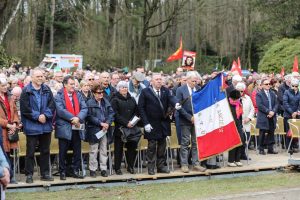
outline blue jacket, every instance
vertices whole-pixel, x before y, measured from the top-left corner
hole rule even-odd
[[[295,112],[300,111],[300,93],[298,90],[297,95],[293,89],[289,89],[285,91],[283,97],[283,101],[284,117],[287,118],[291,118],[292,113]]]
[[[55,101],[57,113],[56,116],[55,136],[56,138],[63,139],[71,140],[72,138],[72,128],[71,119],[75,116],[66,109],[66,107],[63,89],[63,87],[57,94],[55,97]],[[77,116],[78,117],[80,118],[80,123],[84,123],[84,121],[87,115],[88,110],[87,109],[86,104],[80,92],[76,92],[79,104],[80,111]]]
[[[108,123],[110,126],[114,119],[114,112],[111,105],[109,101],[105,98],[101,101],[102,106],[104,109],[102,110],[96,101],[95,98],[92,98],[87,101],[88,113],[86,120],[86,129],[87,133],[86,136],[86,140],[91,143],[96,143],[99,141],[95,135],[98,132],[103,128],[100,125],[100,123]],[[110,128],[107,134],[108,137],[112,137],[111,136]]]
[[[181,109],[177,112],[179,112],[180,125],[193,125],[191,121],[191,119],[193,115],[193,111],[192,107],[191,98],[190,98],[183,104],[182,105],[182,109]],[[185,84],[181,86],[176,90],[176,97],[178,100],[180,102],[190,97],[190,95],[187,84]],[[195,89],[198,90],[201,88],[199,86],[195,86]]]
[[[49,133],[53,131],[52,126],[53,118],[55,111],[55,104],[53,95],[49,87],[43,84],[42,85],[40,90],[41,98],[41,104],[40,108],[39,108],[37,99],[33,91],[34,89],[31,83],[24,87],[21,94],[20,101],[21,120],[23,125],[25,135],[37,135],[45,133]],[[46,117],[46,123],[43,124],[38,121],[38,117],[43,113]]]

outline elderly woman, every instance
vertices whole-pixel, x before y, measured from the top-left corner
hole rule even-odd
[[[136,103],[138,103],[139,97],[141,93],[142,89],[146,88],[146,86],[142,83],[145,79],[145,75],[143,73],[139,72],[135,72],[132,77],[128,84],[128,91],[133,98],[135,99]]]
[[[8,136],[9,134],[13,134],[17,127],[19,122],[19,119],[17,110],[15,102],[13,100],[9,100],[7,93],[8,88],[8,84],[6,79],[4,78],[0,78],[0,124],[2,127],[3,131],[2,133],[3,137],[3,141],[4,151],[8,153],[9,156],[9,154],[11,149],[16,149],[18,146],[16,142],[12,143],[8,140]]]
[[[127,149],[126,154],[126,158],[128,166],[127,171],[132,174],[134,174],[134,160],[135,162],[137,144],[139,140],[140,136],[140,129],[134,125],[130,121],[133,117],[138,115],[138,110],[136,102],[134,98],[129,94],[128,89],[128,85],[126,81],[120,81],[117,85],[117,92],[115,96],[111,102],[113,108],[115,112],[115,122],[116,126],[114,134],[114,144],[115,149],[114,153],[115,163],[115,171],[117,175],[122,175],[122,172],[120,168],[123,155],[124,138],[122,141],[122,131],[123,131],[122,127],[128,128],[127,131],[129,131],[136,136],[134,140],[126,141],[125,145]]]
[[[100,148],[99,158],[100,164],[101,176],[106,177],[108,176],[107,171],[107,162],[108,158],[107,153],[107,133],[109,130],[109,128],[114,119],[113,120],[114,113],[110,103],[104,96],[104,89],[99,85],[94,85],[92,89],[93,97],[87,101],[88,113],[86,120],[86,132],[87,130],[86,139],[90,143],[89,162],[90,177],[96,177],[96,171],[98,167],[97,157],[98,153],[98,149]]]
[[[246,133],[247,137],[248,142],[249,141],[250,135],[250,131],[251,127],[250,123],[254,118],[255,110],[251,99],[250,96],[245,93],[246,89],[246,87],[245,83],[241,82],[237,84],[235,88],[241,93],[241,101],[243,110],[242,119],[243,119],[242,122],[243,128]],[[242,147],[241,158],[242,160],[246,160],[248,159],[245,151],[246,146],[245,143]]]
[[[90,82],[83,80],[80,83],[80,91],[86,103],[92,96],[92,94],[90,90],[91,85]]]
[[[284,119],[284,130],[287,134],[287,143],[289,146],[289,144],[291,140],[289,132],[289,128],[288,119],[299,119],[300,103],[300,94],[298,88],[299,84],[299,80],[294,78],[292,79],[291,80],[291,85],[290,89],[286,90],[283,95],[283,105],[284,115],[283,113]],[[297,145],[294,141],[291,143],[290,152],[292,152],[298,148],[293,148]]]

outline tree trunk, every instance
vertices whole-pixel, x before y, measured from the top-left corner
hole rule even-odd
[[[0,35],[0,45],[2,44],[5,34],[6,34],[8,29],[16,15],[18,10],[19,10],[19,8],[21,4],[22,0],[19,0],[18,3],[12,13],[12,14],[9,19],[8,22],[5,26]]]
[[[55,0],[51,0],[51,16],[50,31],[50,46],[49,53],[51,54],[53,53],[54,39],[54,25],[55,9]]]

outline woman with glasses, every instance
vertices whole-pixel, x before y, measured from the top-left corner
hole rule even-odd
[[[111,104],[115,112],[115,120],[116,126],[114,134],[114,142],[115,146],[114,157],[115,161],[114,164],[115,170],[117,175],[122,175],[121,167],[121,163],[123,156],[123,147],[125,143],[127,149],[126,154],[126,158],[128,166],[127,171],[132,174],[134,174],[134,163],[136,156],[136,150],[139,139],[140,129],[131,123],[130,121],[134,116],[138,116],[138,110],[136,102],[134,98],[129,94],[128,89],[128,84],[124,81],[120,81],[117,85],[117,91],[118,91],[112,100]],[[122,137],[122,127],[128,128],[127,131],[132,130],[133,135],[137,136],[135,140],[127,140],[126,143]]]
[[[287,140],[286,144],[288,145],[290,142],[291,138],[289,132],[289,128],[288,119],[295,119],[300,118],[299,116],[300,114],[300,94],[298,89],[299,81],[298,79],[293,78],[291,81],[291,85],[290,89],[289,89],[284,92],[283,99],[283,103],[284,115],[283,113],[284,119],[284,131],[286,132],[287,136]],[[293,141],[291,145],[290,151],[293,152],[297,144]]]
[[[107,171],[107,162],[108,158],[107,153],[107,136],[110,126],[114,119],[114,113],[110,103],[104,96],[104,91],[101,85],[94,85],[92,89],[93,97],[87,101],[88,112],[86,120],[86,132],[87,130],[86,139],[90,143],[89,162],[90,177],[96,177],[96,171],[98,167],[97,157],[98,153],[98,149],[100,151],[99,156],[101,176],[106,177],[108,176]]]

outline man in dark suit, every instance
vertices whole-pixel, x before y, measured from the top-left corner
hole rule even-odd
[[[272,91],[270,89],[270,80],[268,79],[263,79],[262,81],[262,85],[263,89],[257,93],[256,98],[257,108],[258,106],[257,121],[256,128],[260,129],[259,132],[259,154],[264,155],[266,154],[264,150],[266,148],[268,149],[268,153],[271,154],[276,154],[278,153],[274,151],[273,146],[275,143],[274,133],[276,126],[276,115],[278,107],[278,104],[276,94]]]
[[[166,137],[170,135],[171,131],[170,118],[166,115],[168,107],[172,105],[173,107],[176,103],[177,110],[181,107],[177,102],[176,97],[172,96],[167,88],[162,86],[162,78],[160,74],[152,74],[151,86],[142,90],[139,100],[138,105],[139,110],[141,118],[144,124],[145,133],[145,137],[148,141],[147,157],[148,163],[148,175],[154,175],[155,162],[156,160],[157,172],[160,173],[169,173],[169,171],[164,164],[165,162]]]
[[[188,98],[188,100],[182,104],[182,108],[179,110],[179,118],[181,130],[181,146],[180,150],[181,166],[181,170],[185,173],[189,173],[188,163],[189,151],[188,147],[191,140],[191,145],[192,161],[193,169],[199,171],[203,171],[207,170],[205,168],[200,166],[198,158],[197,144],[195,131],[194,124],[193,110],[192,106],[191,97],[192,93],[196,91],[201,88],[197,84],[197,79],[200,77],[197,71],[188,71],[187,74],[187,84],[181,86],[177,89],[176,94],[177,99],[181,102]]]

